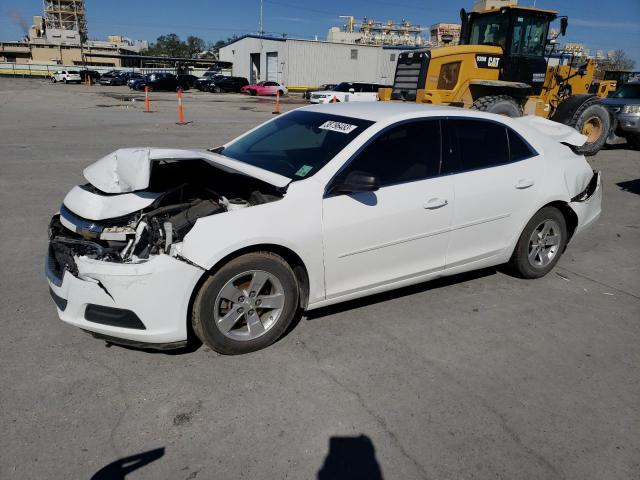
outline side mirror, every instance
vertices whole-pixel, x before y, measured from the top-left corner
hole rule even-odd
[[[562,17],[560,20],[560,32],[562,36],[565,36],[568,25],[568,20],[566,17]]]
[[[329,194],[343,194],[363,192],[371,192],[379,189],[379,181],[376,176],[366,172],[358,171],[351,171],[344,179],[332,185],[327,192]]]

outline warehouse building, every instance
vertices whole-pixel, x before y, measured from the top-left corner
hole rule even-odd
[[[410,49],[405,46],[385,46],[350,44],[311,40],[282,38],[253,35],[246,35],[235,40],[222,47],[219,52],[219,60],[233,63],[233,75],[247,78],[251,83],[263,80],[274,81],[290,86],[313,86],[328,83],[336,83],[344,81],[361,81],[392,85],[399,52]]]

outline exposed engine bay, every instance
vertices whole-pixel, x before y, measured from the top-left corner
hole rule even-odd
[[[151,256],[163,253],[178,255],[171,247],[182,240],[200,218],[271,202],[281,199],[285,190],[249,176],[224,170],[211,163],[201,159],[184,160],[162,160],[152,162],[149,178],[149,187],[135,197],[136,201],[123,201],[122,197],[133,193],[106,193],[89,183],[77,187],[73,202],[67,197],[58,214],[53,217],[49,227],[50,255],[55,261],[57,274],[66,270],[75,275],[79,274],[73,257],[80,256],[109,262],[132,263],[144,261]],[[110,219],[96,216],[92,219],[81,216],[77,212],[86,212],[93,205],[118,205],[111,211],[128,212]],[[127,211],[127,205],[135,210]]]

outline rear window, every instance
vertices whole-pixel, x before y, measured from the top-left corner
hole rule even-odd
[[[68,74],[79,74],[79,72],[77,71],[68,71]]]
[[[279,174],[292,179],[297,180],[310,177],[323,167],[337,154],[374,122],[365,120],[314,112],[294,111],[258,128],[249,134],[226,147],[221,153],[226,156]]]

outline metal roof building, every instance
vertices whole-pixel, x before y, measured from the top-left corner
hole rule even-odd
[[[392,84],[398,55],[402,51],[410,49],[405,47],[382,46],[336,43],[323,41],[247,35],[234,40],[219,49],[219,60],[233,62],[233,75],[248,78],[251,83],[263,80],[276,81],[289,86],[313,86],[328,83],[338,83],[344,81],[361,81],[385,84]]]

